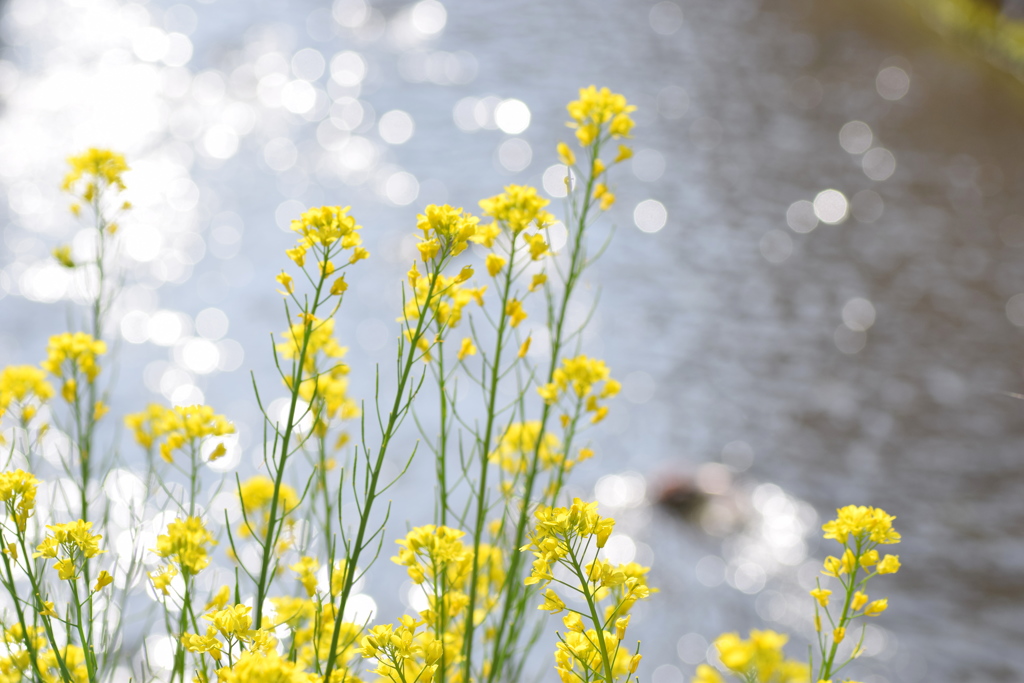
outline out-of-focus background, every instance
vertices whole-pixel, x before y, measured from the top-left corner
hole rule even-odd
[[[286,0],[10,0],[2,6],[0,68],[0,363],[39,362],[48,335],[65,330],[76,285],[48,254],[68,241],[82,254],[90,243],[58,190],[67,154],[106,145],[128,155],[133,210],[122,226],[127,286],[113,317],[120,339],[116,413],[134,412],[152,400],[187,404],[206,401],[237,422],[241,437],[224,464],[249,474],[259,459],[260,424],[251,393],[249,370],[275,398],[268,333],[285,327],[273,277],[285,264],[289,221],[308,205],[351,204],[374,258],[354,273],[338,335],[349,345],[353,395],[372,398],[373,363],[388,363],[394,351],[401,276],[413,256],[414,215],[428,202],[469,207],[511,182],[536,184],[557,199],[563,188],[553,146],[570,138],[563,107],[583,85],[606,85],[636,103],[635,158],[616,171],[617,203],[604,219],[615,240],[591,275],[586,295],[600,302],[583,350],[606,359],[625,389],[606,423],[592,433],[598,457],[573,473],[572,488],[619,518],[614,552],[652,565],[651,582],[662,590],[637,616],[648,681],[683,683],[721,631],[766,627],[793,633],[792,656],[800,656],[811,633],[811,588],[828,547],[816,539],[838,504],[878,505],[898,516],[902,573],[874,582],[891,607],[867,629],[866,655],[848,674],[867,682],[1017,681],[1024,678],[1024,401],[1024,200],[1024,86],[1012,76],[1012,50],[985,50],[983,32],[950,30],[953,2],[908,4],[886,0],[609,0],[601,2]],[[368,582],[364,603],[392,621],[410,598],[400,570],[384,561]],[[415,504],[395,518],[426,522],[432,495],[407,479],[393,495]]]

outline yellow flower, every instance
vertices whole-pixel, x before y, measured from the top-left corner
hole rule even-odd
[[[564,461],[564,456],[561,452],[561,442],[555,434],[545,431],[543,439],[538,443],[540,432],[540,421],[528,421],[524,423],[511,423],[499,439],[496,449],[490,454],[490,460],[500,465],[502,469],[511,474],[524,473],[536,449],[537,450],[540,467],[545,470],[558,466]]]
[[[840,643],[844,640],[846,631],[845,627],[838,627],[833,630],[833,638],[836,644]]]
[[[627,160],[633,156],[633,152],[631,148],[625,145],[620,144],[618,148],[618,153],[613,162],[614,163],[619,163],[623,161]]]
[[[631,618],[631,615],[627,615],[619,618],[615,621],[616,639],[620,641],[623,640]]]
[[[552,614],[555,614],[565,609],[565,603],[556,595],[552,589],[548,588],[543,595],[544,599],[544,603],[537,607],[540,610],[545,610]]]
[[[504,192],[478,202],[485,215],[493,218],[495,222],[504,226],[516,235],[532,225],[542,230],[554,222],[554,216],[544,209],[550,202],[538,195],[536,188],[528,186],[510,185],[504,188]]]
[[[256,475],[242,483],[240,489],[240,498],[247,522],[242,524],[239,535],[246,537],[253,533],[262,536],[269,520],[269,508],[272,501],[274,490],[274,481],[265,475]],[[294,489],[289,485],[282,483],[279,490],[278,515],[286,515],[297,507],[299,498]]]
[[[71,168],[63,180],[62,188],[89,202],[99,193],[110,187],[125,190],[122,175],[130,169],[122,155],[105,149],[90,148],[83,154],[66,159]],[[78,182],[85,179],[84,187]]]
[[[151,572],[148,574],[153,584],[154,588],[161,591],[165,596],[170,594],[169,589],[170,583],[178,574],[177,568],[173,565],[168,565],[156,572]]]
[[[563,142],[559,142],[557,146],[557,153],[560,161],[567,166],[571,166],[575,164],[576,160],[574,154],[567,144]]]
[[[348,285],[345,279],[344,274],[334,281],[330,289],[330,293],[335,296],[338,296],[344,293],[348,289]]]
[[[486,269],[491,277],[495,277],[507,263],[506,259],[494,253],[489,253],[486,258]]]
[[[56,562],[54,568],[58,573],[60,580],[74,580],[76,573],[75,563],[70,559],[65,558]]]
[[[468,575],[472,567],[472,552],[461,540],[464,532],[444,526],[427,525],[414,528],[402,539],[395,542],[401,546],[397,556],[391,558],[393,562],[406,567],[410,578],[416,583],[422,583],[426,580],[433,582],[441,575],[452,585],[457,585],[462,582],[456,579],[461,575]]]
[[[460,348],[457,355],[458,359],[462,360],[468,356],[477,354],[477,350],[471,338],[467,337],[462,340]]]
[[[872,543],[889,544],[899,543],[901,535],[892,528],[892,522],[895,517],[878,508],[851,505],[837,509],[837,518],[823,525],[824,539],[834,539],[841,543],[846,543],[847,537],[851,535],[860,538],[870,539]]]
[[[887,554],[878,565],[877,570],[878,574],[888,574],[895,573],[899,570],[900,566],[899,556]]]
[[[339,242],[342,249],[353,249],[361,245],[361,238],[357,231],[361,229],[352,216],[348,215],[350,207],[324,206],[317,208],[311,208],[301,214],[299,218],[291,222],[291,229],[303,237],[299,245],[327,247]],[[290,249],[288,255],[298,264],[296,257]]]
[[[569,103],[567,110],[572,120],[568,125],[576,130],[577,139],[582,146],[587,147],[597,140],[605,126],[612,137],[621,137],[628,136],[633,124],[628,114],[636,109],[636,106],[628,105],[624,96],[610,92],[607,88],[597,89],[594,85],[579,90],[579,99]]]
[[[134,431],[136,440],[148,450],[158,438],[165,438],[160,445],[160,455],[166,462],[173,462],[174,453],[187,447],[196,447],[206,438],[235,433],[235,427],[222,415],[216,414],[212,407],[204,405],[180,406],[168,408],[152,403],[145,412],[127,415],[125,421],[126,425]]]
[[[93,588],[93,592],[97,592],[113,582],[113,576],[105,570],[102,570],[99,574]]]
[[[178,519],[168,524],[167,533],[157,536],[157,547],[151,551],[163,558],[169,559],[186,576],[195,575],[207,567],[210,561],[208,547],[216,544],[214,537],[205,527],[201,518],[194,516],[184,519]]]
[[[816,599],[822,607],[827,607],[829,601],[829,597],[833,591],[830,590],[817,588],[810,591],[810,595]]]
[[[523,237],[529,246],[531,260],[537,261],[549,252],[548,245],[545,239],[542,235],[538,234],[530,235],[528,234]]]
[[[250,614],[251,607],[244,605],[238,604],[208,613],[202,617],[211,622],[216,630],[226,637],[251,637],[252,618]]]
[[[78,332],[74,333],[63,333],[50,337],[47,348],[47,359],[41,363],[42,368],[61,379],[69,378],[76,373],[83,373],[90,383],[94,382],[100,371],[100,367],[97,363],[97,357],[106,353],[106,344],[85,333]]]
[[[71,253],[71,247],[68,245],[63,245],[53,249],[52,254],[59,264],[65,268],[72,269],[76,267],[76,264],[73,259]]]
[[[46,379],[45,372],[33,366],[7,366],[0,373],[0,418],[13,405],[17,404],[23,406],[23,411],[28,404],[34,401],[41,403],[48,401],[54,394],[53,386]],[[30,419],[31,415],[26,418],[23,414],[23,419]]]
[[[60,616],[55,612],[55,607],[53,601],[42,601],[43,609],[39,612],[39,616],[56,617]]]
[[[518,351],[517,356],[519,358],[523,358],[528,352],[531,344],[532,336],[528,336],[521,345]]]
[[[57,558],[59,550],[63,550],[66,557],[75,558],[79,553],[87,559],[107,551],[101,550],[98,545],[103,536],[89,533],[93,522],[78,520],[74,522],[46,526],[51,532],[38,547],[34,557]]]
[[[224,608],[230,599],[231,595],[231,588],[227,585],[222,585],[205,606],[203,611],[207,611],[214,607],[219,610]]]
[[[860,591],[856,591],[851,602],[851,606],[854,611],[859,610],[867,603],[868,599],[868,595]]]
[[[455,208],[448,205],[429,205],[424,209],[424,213],[417,216],[417,228],[423,232],[422,242],[418,246],[422,259],[426,262],[440,254],[444,257],[459,255],[468,246],[468,240],[476,234],[479,219],[460,208]]]
[[[280,274],[275,277],[276,281],[284,287],[284,291],[278,290],[281,294],[287,295],[294,293],[294,285],[292,277],[286,272],[282,270]]]
[[[312,557],[302,557],[299,562],[288,567],[298,574],[299,579],[307,593],[307,597],[312,597],[316,592],[318,581],[316,574],[319,567],[319,563],[317,559]]]
[[[864,615],[871,617],[877,616],[886,610],[888,606],[887,599],[883,599],[875,600],[868,604],[864,611]]]
[[[204,637],[196,634],[184,633],[181,637],[182,646],[190,652],[205,653],[209,653],[214,660],[219,662],[222,656],[221,645],[212,628]]]
[[[510,299],[506,305],[505,311],[505,315],[509,317],[510,321],[510,326],[514,328],[518,326],[527,316],[527,315],[520,301],[516,299]]]
[[[539,273],[532,276],[530,284],[528,288],[531,293],[541,286],[547,281],[547,275],[544,273]]]

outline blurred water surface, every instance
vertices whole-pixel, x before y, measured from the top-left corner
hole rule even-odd
[[[625,391],[594,438],[598,456],[574,474],[574,491],[597,498],[620,519],[616,553],[654,564],[650,581],[663,590],[638,616],[648,674],[655,683],[677,683],[688,677],[718,632],[764,626],[794,632],[793,656],[810,636],[810,589],[823,554],[817,529],[837,504],[874,504],[898,515],[904,571],[878,581],[892,608],[868,632],[866,656],[850,674],[865,681],[1013,681],[1024,677],[1024,512],[1021,410],[1024,307],[1023,88],[975,56],[937,37],[904,7],[878,1],[716,0],[569,2],[228,2],[9,0],[2,19],[0,170],[4,251],[0,263],[0,362],[38,362],[48,335],[63,330],[75,286],[47,255],[51,247],[69,240],[81,254],[90,248],[57,191],[66,155],[94,144],[124,150],[131,164],[132,214],[123,227],[127,288],[113,316],[121,340],[117,411],[130,412],[155,399],[185,404],[206,401],[238,422],[242,473],[258,462],[259,427],[247,371],[276,398],[268,333],[284,327],[272,276],[285,266],[288,222],[308,205],[351,203],[374,259],[357,273],[338,329],[353,368],[352,393],[371,398],[374,362],[389,366],[415,214],[427,202],[471,207],[509,182],[538,184],[557,197],[561,182],[552,149],[566,138],[564,105],[582,85],[606,85],[637,104],[636,157],[617,172],[617,202],[603,224],[615,227],[614,242],[592,274],[586,296],[601,301],[583,350],[606,358]],[[653,505],[665,482],[692,476],[714,501],[698,523],[686,522]],[[399,570],[383,561],[367,585],[384,619],[394,619],[408,594]],[[425,522],[432,495],[413,476],[396,488],[396,500],[412,500],[412,524]]]

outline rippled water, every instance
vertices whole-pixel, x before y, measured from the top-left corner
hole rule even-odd
[[[88,250],[57,191],[66,154],[92,144],[110,145],[129,154],[134,211],[124,230],[129,285],[115,316],[122,339],[119,393],[125,410],[157,397],[182,403],[206,400],[239,422],[244,466],[256,459],[257,422],[246,371],[272,387],[268,332],[283,327],[271,276],[282,267],[288,221],[307,205],[352,204],[375,258],[352,289],[346,322],[355,395],[372,396],[371,362],[387,362],[414,214],[425,202],[471,206],[509,182],[532,182],[558,193],[553,146],[566,135],[563,106],[583,84],[605,84],[637,103],[636,157],[618,180],[615,241],[594,274],[588,295],[601,301],[586,351],[605,356],[626,390],[600,435],[595,463],[574,475],[580,493],[597,495],[620,519],[617,552],[653,562],[652,581],[663,591],[641,620],[646,668],[654,683],[679,683],[719,632],[767,625],[807,637],[816,560],[830,551],[814,539],[833,506],[855,502],[882,506],[899,517],[904,571],[890,579],[890,610],[869,632],[866,657],[851,674],[866,681],[1012,681],[1024,676],[1022,436],[1024,292],[1024,207],[1021,200],[1024,88],[963,49],[938,38],[902,5],[769,0],[574,3],[444,2],[135,3],[11,0],[4,9],[0,71],[0,178],[6,197],[0,279],[0,362],[36,362],[48,334],[65,329],[65,302],[75,291],[47,254],[60,241]],[[690,476],[715,496],[700,524],[685,521],[652,504],[664,481]],[[400,608],[400,571],[383,565],[368,589],[388,619]],[[429,500],[410,480],[395,496]]]

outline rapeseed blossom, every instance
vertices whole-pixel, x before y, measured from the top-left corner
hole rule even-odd
[[[254,533],[259,536],[263,536],[266,530],[266,526],[269,522],[270,508],[274,493],[274,481],[263,475],[256,475],[242,483],[240,487],[240,498],[246,521],[241,526],[239,532],[241,536],[246,537]],[[286,515],[298,506],[299,499],[295,489],[287,484],[282,483],[279,490],[279,515]]]
[[[443,581],[443,586],[452,586],[461,585],[471,569],[472,551],[460,539],[465,535],[462,531],[444,526],[425,525],[411,530],[404,538],[397,541],[401,548],[392,561],[407,568],[410,578],[416,583]]]
[[[208,547],[217,543],[214,537],[206,528],[201,518],[194,516],[183,519],[178,519],[168,524],[167,533],[157,536],[157,546],[152,551],[159,556],[169,560],[186,576],[195,575],[207,567],[210,561]]]
[[[561,442],[557,435],[546,431],[542,439],[540,437],[541,423],[537,421],[528,421],[524,423],[511,423],[502,434],[495,449],[490,455],[490,460],[499,464],[503,470],[511,474],[524,474],[536,450],[542,469],[549,469],[561,466],[565,461],[564,455],[561,451]]]
[[[0,500],[4,505],[7,512],[15,522],[19,532],[25,533],[28,518],[32,515],[35,507],[37,487],[41,482],[28,472],[19,469],[11,472],[0,473]]]
[[[628,104],[624,95],[612,93],[608,88],[597,89],[594,85],[579,90],[579,99],[569,103],[566,108],[572,120],[568,125],[576,130],[576,136],[581,146],[588,147],[598,140],[603,128],[607,127],[608,134],[613,138],[628,137],[634,124],[629,114],[637,108]]]
[[[751,630],[747,640],[741,639],[737,633],[725,633],[715,640],[714,645],[718,652],[721,662],[731,671],[739,675],[746,681],[756,681],[760,683],[804,683],[809,678],[809,669],[807,664],[798,660],[786,659],[783,649],[788,640],[788,636],[769,630]]]
[[[14,404],[21,407],[19,418],[23,423],[28,422],[36,413],[37,404],[46,403],[54,394],[54,389],[46,379],[45,373],[38,367],[26,366],[6,366],[0,374],[0,419]]]
[[[355,218],[349,215],[350,207],[330,206],[323,206],[316,208],[310,208],[291,222],[291,230],[299,234],[302,238],[294,251],[290,251],[289,255],[301,268],[304,264],[299,262],[311,246],[325,248],[337,244],[343,249],[356,249],[363,242],[358,231],[362,227],[356,224]]]
[[[107,188],[125,189],[123,176],[129,168],[123,155],[106,149],[90,148],[83,154],[70,157],[66,160],[71,168],[63,180],[62,189],[72,193],[86,202],[91,202]]]
[[[507,227],[515,236],[532,226],[542,231],[555,222],[554,216],[544,209],[550,202],[538,195],[536,188],[530,186],[510,185],[504,188],[504,192],[489,198],[481,200],[479,204],[485,216],[493,218],[495,222]]]
[[[161,457],[168,463],[174,463],[174,453],[189,448],[197,448],[203,440],[209,437],[222,436],[235,433],[235,427],[222,415],[215,413],[213,408],[205,405],[177,406],[170,408],[151,403],[144,412],[126,415],[125,420],[126,427],[132,428],[136,441],[149,450],[158,439],[163,439],[159,449]],[[211,459],[215,459],[224,453],[224,447],[222,443],[211,455]]]
[[[871,507],[852,505],[837,509],[837,518],[824,524],[822,528],[825,533],[824,538],[836,540],[840,543],[846,543],[848,536],[853,536],[859,539],[869,539],[872,543],[881,544],[892,544],[900,542],[900,534],[892,528],[892,522],[896,517],[887,514],[884,510]]]
[[[105,354],[107,349],[106,345],[103,341],[94,339],[91,335],[81,332],[58,334],[50,337],[47,348],[47,359],[41,363],[42,367],[57,378],[65,380],[65,387],[62,391],[66,400],[73,401],[75,381],[78,376],[83,375],[89,383],[93,383],[100,372],[100,367],[97,361],[98,356]],[[69,393],[68,386],[72,387]]]
[[[595,423],[605,418],[609,409],[598,401],[613,397],[619,393],[622,384],[610,377],[610,371],[604,361],[581,355],[574,358],[564,358],[561,367],[557,368],[552,375],[552,382],[539,387],[537,391],[547,404],[553,404],[571,393],[582,406],[584,411],[591,414],[591,422]]]
[[[107,551],[99,549],[100,535],[91,533],[92,522],[78,520],[74,522],[46,526],[51,533],[46,536],[33,556],[57,560],[54,567],[61,580],[74,580],[86,560]]]
[[[446,258],[459,255],[468,245],[468,240],[476,234],[479,218],[468,213],[461,208],[454,208],[447,204],[440,206],[431,204],[426,207],[423,214],[417,215],[417,228],[422,231],[421,241],[417,246],[423,261],[428,262],[439,256]]]

